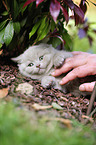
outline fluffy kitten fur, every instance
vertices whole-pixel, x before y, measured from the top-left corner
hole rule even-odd
[[[37,79],[41,81],[41,84],[44,88],[48,88],[52,87],[56,89],[62,90],[65,93],[69,92],[75,94],[73,95],[78,95],[83,94],[81,95],[86,95],[85,91],[84,93],[80,92],[78,88],[80,84],[78,79],[76,79],[70,82],[63,86],[59,85],[60,80],[64,77],[64,73],[62,76],[56,77],[51,76],[51,74],[54,70],[54,67],[56,67],[56,68],[61,66],[66,58],[69,57],[70,57],[73,55],[69,52],[67,52],[63,50],[62,51],[54,49],[51,45],[41,43],[41,44],[30,47],[22,54],[19,56],[15,58],[12,58],[12,60],[18,63],[18,65],[20,73],[24,75],[24,76],[31,77],[33,79]]]

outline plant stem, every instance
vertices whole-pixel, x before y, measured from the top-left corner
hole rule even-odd
[[[9,14],[9,18],[12,20],[11,14],[10,14],[7,6],[4,0],[2,0],[2,2],[5,8]]]
[[[90,100],[89,105],[87,111],[87,115],[86,113],[87,116],[91,114],[90,113],[92,109],[93,104],[96,97],[96,82],[94,86],[94,87]]]

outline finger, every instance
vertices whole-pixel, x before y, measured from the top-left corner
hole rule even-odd
[[[63,65],[60,69],[56,69],[55,71],[50,74],[55,77],[55,76],[59,76],[65,72],[63,68],[64,67]]]
[[[74,52],[70,52],[74,55],[79,55],[83,53],[80,51],[72,51]]]
[[[84,66],[80,66],[76,68],[75,68],[71,71],[61,80],[60,84],[63,85],[69,82],[70,81],[71,81],[78,77],[79,78],[84,77],[89,75],[93,75],[92,72],[93,74],[93,69],[90,67],[86,65],[82,65]]]
[[[82,91],[92,92],[95,84],[95,82],[90,82],[92,83],[85,83],[79,86],[79,90]]]
[[[74,55],[88,55],[90,53],[78,51],[72,51],[74,52],[70,52]]]
[[[70,70],[82,65],[86,64],[86,60],[84,56],[84,58],[80,58],[80,59],[74,56],[66,59],[64,64],[60,69],[56,69],[52,74],[54,76],[58,76],[62,74],[62,73],[66,73],[66,72],[70,71]]]

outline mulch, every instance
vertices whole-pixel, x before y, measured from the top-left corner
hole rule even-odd
[[[18,67],[12,62],[8,59],[9,60],[5,59],[6,60],[1,59],[0,62],[0,89],[9,87],[9,91],[7,96],[4,98],[6,101],[10,101],[10,100],[16,103],[21,107],[25,107],[29,110],[32,111],[36,111],[39,115],[40,116],[48,114],[52,114],[52,112],[55,117],[61,117],[67,119],[75,119],[81,122],[83,122],[87,119],[86,114],[88,107],[90,99],[90,96],[86,97],[80,96],[74,96],[71,94],[65,94],[59,90],[53,89],[46,89],[41,86],[40,82],[36,80],[32,80],[32,79],[21,75],[18,70]],[[16,92],[16,87],[20,84],[25,82],[27,82],[32,85],[33,85],[34,89],[34,93],[31,95],[21,94],[20,92]],[[54,108],[42,110],[33,110],[35,109],[31,106],[35,103],[36,103],[43,106],[52,105],[53,101],[64,109],[56,109]],[[92,117],[94,122],[96,122],[96,112],[89,117]],[[96,108],[96,101],[95,99],[93,106],[92,111]]]

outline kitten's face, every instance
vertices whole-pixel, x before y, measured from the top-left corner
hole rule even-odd
[[[51,56],[51,55],[46,52],[43,51],[42,54],[40,51],[40,49],[38,53],[38,51],[34,51],[32,59],[30,56],[26,58],[28,59],[23,63],[18,66],[21,67],[22,67],[25,72],[31,75],[42,74],[45,72],[50,62]]]
[[[51,63],[53,54],[51,53],[51,49],[47,48],[47,49],[43,47],[42,48],[38,47],[40,48],[36,47],[30,47],[30,48],[26,50],[23,54],[16,58],[18,59],[17,62],[19,62],[18,67],[19,65],[19,69],[20,71],[23,75],[28,76],[34,79],[34,74],[35,76],[37,75],[41,75],[45,73],[48,68],[48,67],[50,64]]]

